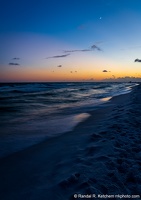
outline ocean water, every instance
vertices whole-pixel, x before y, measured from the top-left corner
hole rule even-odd
[[[54,137],[58,135],[73,129],[79,122],[85,120],[89,115],[89,111],[95,109],[103,103],[110,99],[113,95],[114,96],[125,93],[130,92],[132,88],[137,84],[133,83],[100,83],[84,82],[74,83],[76,82],[68,83],[61,82],[57,83],[0,83],[0,108],[1,112],[0,117],[0,156],[5,156],[39,142],[50,137]]]

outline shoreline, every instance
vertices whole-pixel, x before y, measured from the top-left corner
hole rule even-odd
[[[55,138],[56,137],[60,137],[61,135],[68,134],[73,131],[75,130],[75,128],[84,122],[88,119],[89,121],[89,119],[94,112],[98,112],[102,109],[110,105],[112,100],[118,97],[118,98],[123,95],[129,94],[129,93],[133,91],[131,91],[129,92],[124,93],[111,97],[103,98],[107,100],[100,101],[102,102],[100,103],[95,105],[95,107],[91,110],[88,109],[88,111],[81,113],[73,114],[69,116],[68,115],[66,120],[64,117],[64,122],[67,122],[68,119],[72,120],[72,122],[66,126],[65,124],[65,127],[63,127],[62,126],[60,131],[54,132],[54,127],[50,128],[50,131],[53,131],[53,134],[48,135],[44,136],[41,137],[39,141],[38,140],[35,142],[30,142],[29,145],[22,147],[24,148],[12,150],[12,153],[7,153],[1,154],[0,159],[2,159],[11,156],[16,153],[21,152],[29,148],[33,148],[31,147],[47,141],[51,141],[50,140]],[[60,119],[58,118],[59,119],[56,125],[58,129],[60,127],[59,122],[59,120],[62,125],[63,126],[63,118]],[[37,133],[39,130],[34,129],[36,130],[33,131]],[[41,124],[45,126],[45,122],[44,122]],[[16,130],[19,131],[21,130]],[[35,139],[36,141],[36,136]],[[25,141],[26,143],[26,140]]]
[[[10,123],[8,127],[7,125],[7,121],[4,121],[4,125],[1,121],[1,129],[2,137],[0,143],[1,148],[0,155],[0,159],[8,156],[20,151],[24,150],[29,147],[40,143],[53,137],[57,137],[68,132],[73,131],[76,126],[80,123],[84,121],[88,118],[91,112],[100,109],[107,104],[108,100],[112,98],[112,96],[111,96],[95,100],[95,105],[93,101],[89,103],[86,101],[84,105],[77,105],[71,108],[66,109],[66,111],[64,110],[60,111],[60,116],[59,114],[57,115],[45,117],[40,116],[36,119],[31,121],[25,120],[25,123],[17,122],[19,121],[13,123],[15,124]],[[119,94],[117,92],[113,95],[119,96],[119,95],[129,93],[131,89],[127,88],[125,89],[128,91],[119,91],[118,90]],[[135,85],[131,87],[135,87]]]
[[[6,200],[15,199],[28,199],[29,195],[31,199],[59,199],[63,200],[72,198],[73,194],[79,193],[82,194],[131,194],[138,194],[141,189],[141,169],[141,164],[140,160],[141,156],[140,139],[141,139],[140,132],[141,128],[139,122],[141,105],[140,103],[141,97],[140,93],[141,89],[141,85],[134,88],[130,93],[117,96],[113,98],[98,109],[90,112],[91,116],[84,121],[79,123],[74,129],[74,130],[34,145],[21,151],[0,159],[0,172],[1,180],[0,182],[2,199]]]

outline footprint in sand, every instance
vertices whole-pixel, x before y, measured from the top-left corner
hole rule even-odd
[[[103,138],[101,135],[97,134],[92,134],[90,140],[94,142],[97,142]]]
[[[93,156],[98,153],[101,147],[102,146],[89,146],[91,147],[87,147],[85,150],[86,152],[86,156]]]
[[[140,148],[134,147],[132,149],[131,147],[131,151],[134,153],[138,153],[141,152],[141,148],[139,147]]]
[[[60,182],[59,185],[62,189],[71,187],[76,184],[79,180],[80,176],[80,173],[76,173],[74,174],[73,174],[68,178]]]

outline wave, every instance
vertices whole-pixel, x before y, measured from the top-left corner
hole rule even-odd
[[[61,123],[63,122],[62,126],[66,127],[72,123],[71,116],[75,116],[83,113],[87,113],[92,110],[96,109],[96,107],[103,103],[102,99],[105,98],[115,96],[119,94],[129,92],[133,86],[137,84],[129,83],[77,83],[71,82],[73,83],[20,83],[0,84],[0,110],[2,111],[0,117],[0,126],[1,130],[0,139],[4,135],[6,139],[6,142],[12,138],[13,146],[17,144],[16,138],[28,138],[25,143],[32,143],[33,138],[37,141],[50,135],[54,135],[54,131],[61,131]],[[49,127],[52,127],[51,132]],[[70,119],[67,121],[64,119]]]

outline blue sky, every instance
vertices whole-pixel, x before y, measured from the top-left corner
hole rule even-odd
[[[0,81],[60,81],[64,80],[68,81],[79,80],[102,80],[106,78],[132,76],[141,78],[141,66],[140,62],[134,62],[135,59],[141,59],[141,40],[140,42],[141,28],[140,24],[141,18],[141,0],[39,0],[29,1],[25,0],[17,1],[6,1],[0,1],[0,59],[0,69],[1,73],[0,77]],[[69,52],[67,57],[63,57],[62,55],[68,54],[65,52]],[[92,49],[93,44],[96,48]],[[78,73],[70,73],[76,71]],[[59,64],[62,66],[58,68]],[[103,72],[105,70],[108,72]]]

